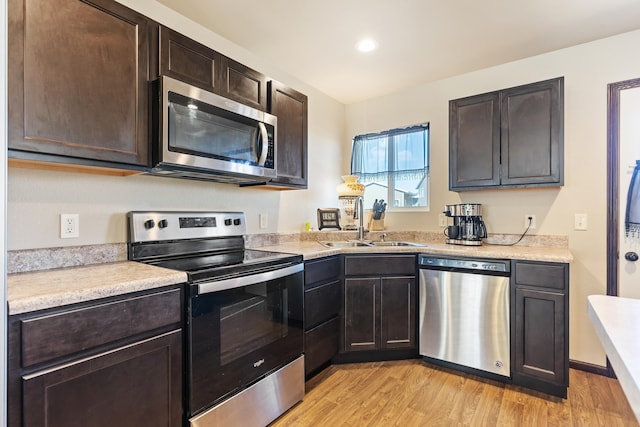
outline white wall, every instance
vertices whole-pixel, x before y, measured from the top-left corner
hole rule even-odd
[[[525,214],[536,214],[538,227],[536,234],[568,235],[571,249],[575,259],[571,266],[570,301],[570,359],[604,366],[605,356],[586,314],[586,297],[591,294],[606,294],[606,225],[607,83],[640,77],[640,55],[633,54],[640,43],[640,30],[629,33],[443,80],[391,95],[347,106],[347,136],[430,121],[431,137],[431,213],[387,213],[386,223],[392,228],[437,230],[437,215],[444,204],[461,203],[482,203],[489,233],[522,233]],[[565,76],[565,170],[565,185],[558,189],[546,189],[475,191],[456,193],[448,191],[448,100],[548,79]],[[589,231],[573,231],[574,213],[588,213]],[[344,146],[343,156],[349,156],[349,147]]]
[[[222,184],[148,176],[113,177],[96,175],[9,168],[8,181],[8,250],[35,248],[126,242],[126,212],[133,210],[241,210],[247,213],[249,233],[285,231],[301,231],[307,221],[316,224],[316,208],[321,207],[338,207],[335,188],[341,181],[341,166],[339,160],[343,144],[344,126],[344,106],[331,98],[278,69],[277,65],[258,57],[194,23],[153,0],[123,0],[119,1],[145,15],[223,53],[304,93],[309,97],[308,111],[309,115],[309,186],[307,190],[273,191]],[[63,239],[59,238],[59,213],[80,213],[80,239]],[[268,229],[259,229],[258,216],[261,212],[268,215]]]

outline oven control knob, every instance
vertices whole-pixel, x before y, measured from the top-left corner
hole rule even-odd
[[[167,227],[168,223],[169,222],[165,219],[163,219],[158,222],[158,227],[162,229]]]
[[[153,228],[155,225],[155,224],[154,220],[150,219],[149,219],[144,222],[144,228],[148,230]]]
[[[233,224],[236,226],[239,226],[241,223],[241,219],[237,218],[233,220]]]
[[[229,218],[228,218],[224,220],[224,225],[227,226],[231,226],[232,224],[232,220]]]

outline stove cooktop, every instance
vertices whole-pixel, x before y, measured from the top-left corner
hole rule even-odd
[[[201,255],[155,261],[149,263],[157,266],[186,272],[190,282],[194,282],[208,279],[241,274],[249,274],[253,271],[268,269],[274,267],[280,267],[286,264],[293,264],[302,262],[302,256],[286,253],[273,252],[250,249],[246,249],[242,251]]]
[[[246,233],[246,218],[243,212],[130,212],[128,216],[129,222],[129,259],[170,269],[186,272],[190,282],[194,282],[230,276],[247,275],[257,271],[264,271],[302,262],[302,256],[285,253],[271,252],[245,248],[243,237]]]

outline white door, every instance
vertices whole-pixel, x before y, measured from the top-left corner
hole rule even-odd
[[[622,297],[640,298],[640,260],[633,261],[625,259],[626,253],[631,260],[634,253],[640,257],[640,232],[633,236],[626,236],[625,229],[625,215],[627,207],[627,195],[636,162],[640,160],[640,87],[620,90],[619,153],[619,205],[618,209],[619,237],[618,247],[619,251],[618,270],[618,295]]]

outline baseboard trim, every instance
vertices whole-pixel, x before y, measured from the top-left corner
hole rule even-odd
[[[574,360],[570,360],[569,363],[570,368],[584,371],[608,377],[615,377],[612,371],[610,372],[608,368],[602,366],[584,362]]]

